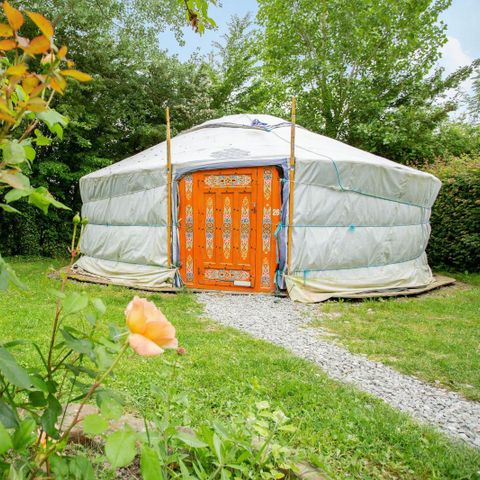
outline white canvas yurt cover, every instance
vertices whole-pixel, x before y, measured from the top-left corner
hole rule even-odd
[[[173,174],[172,197],[172,240],[167,240],[167,183],[165,142],[115,164],[85,176],[79,181],[83,203],[82,215],[90,219],[81,244],[82,255],[75,268],[115,283],[141,287],[182,286],[182,280],[176,267],[168,268],[167,255],[170,245],[173,265],[178,265],[180,247],[176,225],[178,206],[178,181],[187,173],[202,170],[274,165],[282,171],[282,203],[281,220],[276,229],[278,260],[276,282],[278,288],[286,288],[293,299],[303,301],[323,300],[329,296],[390,289],[404,289],[425,286],[433,281],[425,252],[430,233],[430,212],[441,185],[440,181],[431,175],[366,152],[296,126],[293,224],[288,226],[290,123],[270,115],[230,115],[206,122],[174,137],[171,143]],[[288,228],[292,228],[290,271],[286,273]]]

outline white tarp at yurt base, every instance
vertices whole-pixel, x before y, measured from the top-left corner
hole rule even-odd
[[[430,233],[430,211],[441,185],[440,181],[432,175],[396,163],[296,126],[294,202],[292,225],[288,226],[288,162],[290,147],[290,123],[274,116],[241,114],[209,121],[174,137],[171,142],[173,175],[172,224],[177,225],[178,197],[176,187],[180,178],[188,172],[209,169],[278,165],[283,171],[281,224],[275,226],[278,252],[277,287],[287,289],[291,298],[301,301],[319,301],[334,295],[392,289],[405,289],[426,286],[433,280],[425,252]],[[170,242],[167,236],[167,199],[166,146],[164,142],[143,152],[83,177],[79,182],[83,203],[82,215],[90,219],[81,244],[83,255],[76,264],[76,268],[118,284],[142,287],[180,286],[182,282],[177,268],[167,268],[167,253],[170,245],[174,265],[178,265],[180,247],[175,227]],[[286,273],[288,228],[292,228],[290,271]]]

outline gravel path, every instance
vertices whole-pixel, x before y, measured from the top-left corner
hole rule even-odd
[[[308,327],[309,317],[314,307],[295,303],[291,300],[259,295],[232,295],[217,293],[200,293],[197,298],[205,307],[205,316],[226,325],[245,331],[254,336],[284,347],[299,356],[315,362],[332,378],[352,384],[369,393],[384,400],[388,404],[412,415],[415,419],[432,424],[448,435],[455,436],[476,447],[480,447],[480,403],[469,401],[457,394],[425,383],[414,377],[404,375],[378,362],[372,361],[361,355],[353,354],[333,342],[319,338],[321,331]]]

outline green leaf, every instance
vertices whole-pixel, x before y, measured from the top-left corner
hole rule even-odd
[[[95,473],[92,465],[89,459],[84,456],[80,455],[75,455],[69,459],[69,475],[68,480],[95,480]]]
[[[146,445],[143,445],[141,453],[140,468],[143,480],[163,480],[162,470],[162,466],[159,459],[157,452],[152,448]]]
[[[16,428],[19,424],[17,415],[14,409],[8,404],[3,400],[0,399],[0,422],[7,428]]]
[[[48,213],[48,207],[51,205],[58,208],[69,210],[71,209],[55,199],[48,191],[45,187],[38,187],[29,194],[29,203],[35,206],[41,210],[46,214]]]
[[[4,290],[8,287],[10,283],[23,290],[27,289],[26,285],[22,283],[8,263],[6,263],[0,255],[0,291]]]
[[[215,433],[214,432],[213,439],[213,443],[215,451],[217,458],[220,463],[223,463],[222,446],[222,442],[219,436]]]
[[[65,340],[66,345],[73,350],[79,353],[90,355],[93,350],[93,344],[90,340],[86,339],[77,338],[70,333],[67,328],[61,329],[61,333]]]
[[[109,419],[117,419],[121,417],[123,413],[123,409],[122,405],[109,395],[108,391],[103,390],[97,393],[97,404],[99,404],[101,412],[103,416]]]
[[[46,293],[47,292],[52,295],[59,299],[63,299],[62,300],[66,298],[66,294],[62,292],[59,290],[48,288],[50,289],[46,289]]]
[[[37,407],[41,407],[45,406],[47,403],[44,394],[40,391],[29,392],[29,401],[32,406]]]
[[[12,354],[2,347],[0,347],[0,370],[7,380],[12,384],[18,387],[25,389],[30,389],[32,382],[30,377],[25,369],[18,364]]]
[[[86,434],[92,435],[96,435],[104,433],[108,428],[109,425],[107,420],[102,416],[98,414],[92,414],[85,417],[83,421],[83,429]]]
[[[49,393],[49,389],[47,384],[39,375],[35,374],[29,376],[32,382],[32,385],[38,389],[39,390],[45,393]]]
[[[36,156],[36,152],[34,148],[29,145],[25,145],[23,146],[25,153],[26,159],[30,161],[32,161],[34,160]]]
[[[51,144],[51,139],[47,137],[45,137],[39,129],[35,129],[35,133],[36,137],[34,140],[37,145],[40,146],[47,146]]]
[[[59,124],[57,124],[52,127],[51,128],[51,132],[55,134],[60,140],[63,140],[63,129],[61,125]]]
[[[69,458],[64,456],[56,455],[52,455],[49,459],[50,463],[52,472],[57,480],[69,480]]]
[[[180,431],[176,433],[175,437],[182,441],[184,443],[193,448],[204,448],[208,446],[205,442],[201,441],[198,437],[194,432],[191,433],[183,431]]]
[[[18,451],[23,449],[34,443],[36,437],[35,433],[36,428],[36,424],[34,420],[29,418],[22,421],[17,428],[14,433],[13,439],[13,443],[14,449]]]
[[[62,307],[62,314],[65,316],[77,313],[85,309],[88,305],[88,295],[84,292],[80,293],[76,292],[69,292],[63,302]]]
[[[52,109],[49,109],[42,112],[36,114],[36,117],[47,125],[50,130],[53,134],[52,128],[56,125],[66,126],[68,122],[67,118],[56,111]]]
[[[0,422],[0,455],[2,455],[14,446],[11,438],[10,435],[5,427]]]
[[[9,185],[14,189],[25,190],[30,188],[30,182],[28,177],[23,174],[19,171],[15,171],[12,174],[10,169],[9,171],[6,170],[0,170],[0,182],[5,183]]]
[[[103,346],[96,346],[94,349],[95,356],[95,360],[99,370],[103,371],[106,370],[112,365],[113,361],[113,356],[108,353],[106,348]]]
[[[107,437],[105,445],[105,454],[112,467],[117,468],[123,467],[131,463],[134,459],[136,455],[135,438],[133,432],[126,430],[122,430],[113,433]]]
[[[41,418],[41,424],[44,431],[49,435],[53,437],[57,437],[58,435],[55,425],[59,416],[62,412],[62,408],[55,396],[50,394],[47,400],[48,406],[45,410]]]
[[[69,457],[57,455],[52,455],[50,458],[52,472],[56,480],[95,480],[95,474],[90,460],[82,455],[77,455]]]
[[[23,146],[16,140],[7,140],[2,144],[3,160],[7,165],[17,165],[23,163],[26,159],[26,153]]]
[[[9,203],[13,202],[21,198],[28,196],[33,192],[33,188],[26,188],[18,189],[14,188],[8,192],[7,193],[4,197],[5,201]]]
[[[5,211],[9,213],[16,213],[20,214],[21,212],[13,207],[9,205],[2,203],[0,203],[0,208],[1,208]]]
[[[98,298],[94,298],[91,302],[94,307],[100,314],[101,315],[105,314],[106,310],[106,307],[102,300]]]

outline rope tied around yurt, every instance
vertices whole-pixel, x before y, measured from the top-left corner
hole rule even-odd
[[[282,223],[278,224],[277,228],[274,235],[277,239],[278,231],[284,228],[290,228],[288,227],[297,228],[346,228],[353,233],[357,228],[395,228],[400,227],[421,226],[430,224],[430,222],[426,221],[425,222],[406,224],[385,225],[375,224],[334,224],[291,224],[291,225]]]

